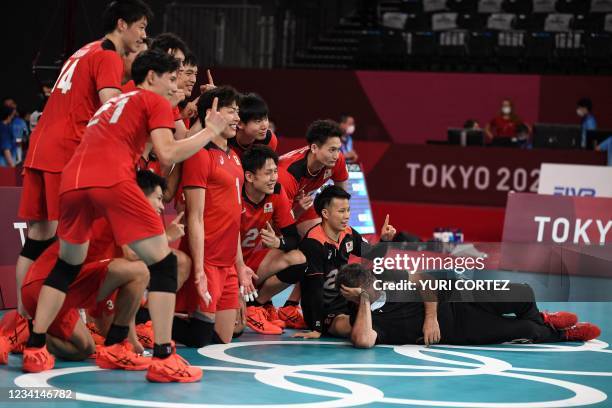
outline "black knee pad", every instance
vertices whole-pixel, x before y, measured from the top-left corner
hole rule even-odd
[[[304,277],[306,269],[307,263],[293,265],[277,273],[276,276],[281,282],[288,284],[294,284],[300,281]]]
[[[26,239],[20,255],[33,261],[37,260],[44,251],[56,241],[56,236],[48,240],[36,240],[26,237]]]
[[[150,275],[149,292],[161,292],[176,293],[177,289],[177,258],[175,254],[171,252],[170,254],[160,261],[147,267],[149,268]]]
[[[174,317],[172,331],[172,339],[189,347],[202,347],[211,344],[213,340],[214,328],[214,323],[210,322],[207,322],[194,318],[187,320],[176,317]]]
[[[62,292],[66,293],[71,283],[75,281],[81,269],[82,264],[74,265],[69,264],[59,258],[43,284],[54,288]]]

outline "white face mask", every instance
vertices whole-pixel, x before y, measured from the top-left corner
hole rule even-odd
[[[355,125],[350,125],[352,126],[347,127],[346,134],[352,135],[353,133],[354,135],[355,129]]]
[[[576,112],[579,117],[583,117],[585,115],[583,110],[579,108],[576,111]]]
[[[503,106],[501,110],[503,114],[508,115],[512,112],[511,108],[507,106]]]

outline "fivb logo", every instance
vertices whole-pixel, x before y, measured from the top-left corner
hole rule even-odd
[[[553,191],[553,195],[572,196],[588,197],[592,197],[596,196],[596,191],[594,188],[586,187],[581,187],[575,188],[577,187],[563,186],[555,186]]]

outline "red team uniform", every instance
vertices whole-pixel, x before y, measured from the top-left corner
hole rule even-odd
[[[61,172],[79,144],[88,122],[94,113],[100,106],[98,91],[105,88],[113,88],[120,89],[124,63],[110,40],[99,40],[86,45],[71,56],[64,65],[57,81],[54,86],[41,118],[32,134],[30,145],[24,164],[24,182],[19,211],[19,217],[28,220],[57,220],[59,216],[59,189]]]
[[[256,144],[266,145],[267,146],[274,151],[276,151],[278,144],[278,140],[275,134],[271,130],[267,130],[266,137],[262,140],[256,140],[250,145],[245,147],[245,146],[240,145],[235,137],[228,140],[228,145],[241,157],[246,150],[253,145]]]
[[[49,328],[48,333],[63,340],[67,340],[71,337],[77,322],[80,317],[78,309],[83,308],[90,309],[94,317],[98,316],[106,309],[107,301],[114,298],[116,291],[105,299],[99,302],[96,301],[100,288],[105,280],[109,264],[113,258],[122,256],[120,248],[116,247],[110,226],[106,220],[99,217],[91,227],[95,238],[91,241],[86,260],[76,280],[70,285],[64,302],[57,316]],[[35,316],[39,294],[44,283],[56,262],[59,252],[59,242],[55,242],[32,264],[25,277],[21,290],[24,307],[31,316]]]
[[[212,299],[208,307],[199,296],[193,279],[188,279],[177,295],[177,310],[192,312],[199,306],[200,311],[212,313],[217,311],[235,309],[239,308],[238,295],[238,278],[235,266],[242,207],[241,193],[244,177],[242,166],[239,157],[230,149],[224,151],[212,142],[183,163],[182,185],[183,189],[190,187],[206,189],[203,219],[204,225],[204,267],[207,280],[208,291]],[[188,231],[186,237],[182,238],[180,249],[190,255]]]
[[[295,223],[291,208],[291,203],[287,197],[281,184],[277,183],[274,190],[273,194],[267,194],[261,202],[256,204],[249,200],[243,190],[243,198],[241,222],[241,245],[244,262],[256,273],[259,266],[270,249],[263,246],[261,241],[260,230],[266,228],[266,223],[270,222],[278,231]]]
[[[340,154],[333,168],[323,168],[314,176],[310,175],[307,166],[307,157],[310,150],[308,146],[292,151],[280,157],[278,166],[279,170],[279,180],[286,192],[287,196],[293,204],[300,191],[307,195],[317,190],[330,179],[336,182],[343,182],[348,180],[348,172],[344,156]],[[312,206],[298,218],[297,223],[318,218],[313,206]]]
[[[140,89],[111,99],[101,107],[91,120],[81,143],[70,162],[66,166],[62,175],[60,190],[60,204],[62,209],[58,230],[58,236],[68,242],[78,244],[86,241],[91,237],[90,226],[95,218],[103,216],[109,221],[117,244],[122,245],[164,233],[164,227],[159,216],[153,209],[136,182],[135,166],[141,155],[151,132],[158,128],[174,129],[171,106],[167,99],[150,91]]]

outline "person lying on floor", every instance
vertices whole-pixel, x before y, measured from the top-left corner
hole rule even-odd
[[[569,312],[546,313],[538,310],[532,288],[526,284],[509,284],[509,291],[479,297],[479,301],[464,302],[432,301],[431,294],[419,294],[423,301],[401,302],[386,301],[387,292],[374,290],[376,275],[359,264],[350,264],[340,268],[336,283],[337,287],[352,307],[350,340],[356,348],[370,348],[377,344],[432,344],[479,345],[518,341],[529,343],[546,343],[570,341],[587,341],[597,338],[601,333],[600,328],[592,323],[579,323],[576,315]],[[418,275],[411,275],[411,279],[422,279]],[[521,301],[503,301],[513,299]]]

